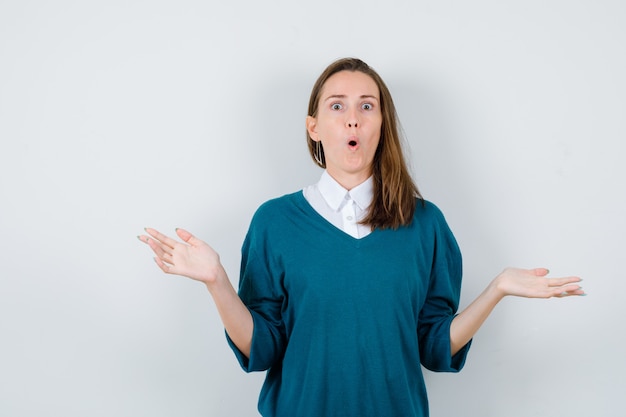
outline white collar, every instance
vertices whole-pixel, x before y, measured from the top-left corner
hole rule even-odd
[[[335,211],[339,211],[346,200],[346,195],[353,200],[361,210],[367,210],[371,203],[373,198],[373,177],[370,177],[362,183],[355,187],[349,191],[342,186],[325,170],[322,175],[317,185],[320,193],[330,208]]]

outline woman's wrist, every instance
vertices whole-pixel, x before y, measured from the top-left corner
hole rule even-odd
[[[230,285],[230,282],[225,270],[221,264],[214,267],[214,270],[207,274],[207,276],[203,281],[210,293],[212,293],[225,285],[225,284]]]
[[[495,277],[487,287],[485,291],[488,298],[492,300],[496,304],[508,295],[506,291],[506,283],[505,285],[506,277],[501,273]]]

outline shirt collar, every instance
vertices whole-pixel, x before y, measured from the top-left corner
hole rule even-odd
[[[349,191],[342,187],[325,169],[318,183],[318,190],[331,209],[335,211],[339,211],[346,200],[346,194],[357,204],[361,210],[366,210],[371,204],[373,197],[373,179],[371,176],[365,181]]]

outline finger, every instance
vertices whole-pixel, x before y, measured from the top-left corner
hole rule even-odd
[[[560,298],[562,298],[574,296],[585,296],[587,295],[581,288],[580,290],[570,291],[566,291],[558,293],[560,294],[555,295],[555,297]]]
[[[564,292],[569,292],[567,293],[574,292],[582,292],[582,286],[581,286],[577,284],[571,284],[561,287],[561,290]]]
[[[160,256],[160,258],[161,260],[168,265],[172,266],[176,265],[174,263],[174,259],[173,254],[172,254],[165,252]]]
[[[169,274],[173,273],[171,270],[171,266],[161,260],[160,258],[156,257],[154,259],[155,262],[162,271]]]
[[[559,287],[564,286],[570,284],[578,283],[582,281],[581,277],[571,276],[569,277],[553,278],[549,278],[548,281],[548,285],[551,287]]]
[[[150,228],[145,228],[144,230],[153,238],[157,240],[170,248],[174,249],[174,247],[178,242],[175,240],[161,233],[154,229]]]
[[[155,239],[146,236],[144,239],[145,243],[149,246],[158,257],[167,261],[169,259],[172,257],[172,253],[171,253],[174,249],[162,243]],[[140,239],[141,241],[141,236]]]
[[[159,241],[149,236],[145,235],[137,235],[137,239],[143,243],[148,245],[149,246],[150,246],[150,242],[154,242],[154,244],[158,245],[162,245]]]
[[[576,296],[587,295],[584,291],[581,286],[575,285],[572,285],[561,288],[555,289],[554,292],[554,296],[557,297],[561,298],[571,296]]]

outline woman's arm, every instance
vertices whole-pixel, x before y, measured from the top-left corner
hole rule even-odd
[[[250,357],[251,343],[254,325],[251,313],[241,300],[231,283],[219,259],[219,255],[207,244],[183,229],[177,229],[176,232],[183,242],[170,238],[153,229],[146,228],[146,233],[150,236],[138,236],[139,240],[147,244],[155,253],[155,260],[160,269],[169,274],[185,276],[204,283],[212,296],[226,331],[231,340],[246,357]]]
[[[543,268],[528,270],[511,268],[507,268],[493,280],[481,294],[465,309],[452,320],[450,331],[451,355],[455,354],[468,343],[481,326],[498,303],[506,296],[516,296],[530,298],[541,298],[562,297],[585,294],[578,282],[582,281],[579,277],[547,278],[548,270]]]

